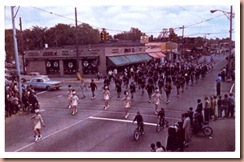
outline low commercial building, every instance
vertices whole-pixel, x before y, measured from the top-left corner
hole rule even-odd
[[[24,56],[26,67],[26,73],[37,71],[42,74],[51,75],[72,75],[79,71],[83,75],[94,75],[98,73],[106,74],[108,70],[116,68],[119,70],[126,66],[134,65],[142,63],[146,63],[153,59],[146,51],[145,44],[136,42],[112,42],[108,43],[103,43],[94,45],[76,46],[70,46],[59,48],[46,48],[39,50],[31,50],[25,51],[25,56]]]

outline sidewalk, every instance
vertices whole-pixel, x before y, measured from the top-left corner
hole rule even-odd
[[[213,133],[211,137],[207,137],[202,134],[204,133],[198,133],[200,134],[194,136],[191,138],[191,142],[189,142],[189,146],[184,149],[184,152],[219,152],[224,151],[231,152],[238,151],[236,146],[234,145],[238,144],[238,140],[240,142],[236,137],[235,128],[235,118],[229,118],[225,119],[219,119],[215,121],[210,122],[209,126],[213,129]]]
[[[76,76],[66,76],[66,77],[64,76],[60,77],[50,76],[50,79],[53,80],[60,81],[64,83],[80,83],[80,79],[79,81]],[[90,83],[91,81],[91,79],[94,79],[94,82],[97,83],[102,83],[103,81],[103,79],[98,80],[95,76],[94,78],[84,78],[83,79],[85,83]]]

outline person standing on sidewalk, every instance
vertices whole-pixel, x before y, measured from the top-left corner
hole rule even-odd
[[[94,83],[94,79],[91,79],[91,82],[89,87],[91,88],[92,94],[92,99],[91,97],[92,100],[95,99],[95,91],[97,88],[97,86],[95,82]]]
[[[203,117],[202,113],[203,107],[203,103],[202,105],[201,99],[197,99],[197,106],[196,111],[199,112]]]
[[[221,119],[222,119],[222,114],[223,110],[222,105],[222,99],[221,95],[219,96],[218,97],[217,103],[218,107],[218,118]]]
[[[229,97],[229,111],[228,116],[229,118],[229,114],[232,119],[234,116],[235,102],[235,100],[232,92],[231,94],[230,92]]]
[[[208,98],[209,97],[205,97],[205,101],[204,112],[204,120],[205,122],[209,122],[210,120],[211,106],[210,102]]]
[[[224,98],[222,101],[222,108],[224,111],[225,116],[223,117],[228,118],[229,105],[229,101],[228,94],[226,94],[225,93]]]
[[[221,80],[222,82],[221,74],[218,74],[218,76],[216,80],[216,94],[217,96],[221,95]]]
[[[30,118],[33,119],[33,124],[34,128],[33,132],[34,131],[35,142],[36,142],[42,138],[41,129],[43,125],[45,128],[45,125],[42,117],[40,113],[40,110],[39,109],[35,109],[35,114]]]
[[[213,106],[213,112],[214,120],[217,120],[218,116],[218,111],[217,100],[217,96],[213,96],[213,103],[212,108]]]
[[[39,102],[35,91],[31,91],[29,97],[29,101],[32,106],[31,114],[32,113],[34,113],[37,108],[38,110]]]
[[[157,141],[156,144],[157,147],[155,152],[165,152],[166,150],[167,149],[163,146],[162,145],[160,141]]]
[[[188,146],[188,144],[191,138],[192,134],[191,130],[192,126],[191,128],[191,122],[189,116],[189,114],[187,113],[184,114],[183,127],[182,128],[184,129],[185,133],[185,146]]]

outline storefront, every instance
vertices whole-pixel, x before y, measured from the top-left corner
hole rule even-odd
[[[63,64],[64,74],[76,74],[77,66],[77,60],[75,59],[66,59],[68,60],[63,60]]]
[[[99,56],[88,57],[88,56],[86,57],[82,57],[82,64],[83,74],[86,75],[94,75],[98,73],[99,60]]]
[[[47,48],[40,50],[33,50],[25,51],[25,60],[27,64],[26,69],[27,73],[35,71],[48,75],[76,75],[77,71],[81,73],[81,75],[96,75],[98,72],[102,74],[107,74],[108,69],[112,68],[116,68],[130,65],[134,65],[150,61],[153,58],[145,52],[145,48],[144,44],[131,42],[129,43],[123,43],[99,44],[93,45],[79,46],[77,51],[75,46],[70,47],[56,48]]]
[[[46,60],[46,64],[45,62],[46,66],[46,73],[49,74],[60,74],[60,71],[59,60],[55,59],[56,60]]]

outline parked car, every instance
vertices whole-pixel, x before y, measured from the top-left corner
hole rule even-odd
[[[42,75],[38,72],[31,72],[27,75],[22,75],[20,76],[22,81],[24,82],[27,81],[31,80],[32,78],[39,77],[49,77],[46,75]]]
[[[26,87],[27,86],[30,85],[34,87],[34,89],[41,89],[50,90],[54,89],[58,90],[62,85],[63,84],[59,81],[54,81],[49,79],[51,78],[45,77],[34,77],[36,78],[32,78],[31,80],[24,83]]]

